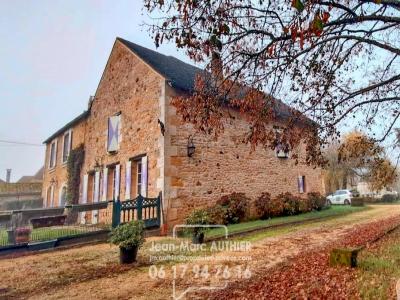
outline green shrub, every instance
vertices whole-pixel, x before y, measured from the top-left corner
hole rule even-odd
[[[215,205],[207,209],[207,211],[209,218],[210,224],[221,225],[228,225],[227,218],[227,208],[220,205]]]
[[[357,207],[360,206],[364,206],[364,199],[361,197],[355,197],[351,199],[351,206]]]
[[[249,204],[250,203],[250,199],[246,197],[244,193],[231,193],[231,194],[223,196],[217,201],[217,205],[219,205],[226,209],[226,218],[225,222],[229,224],[233,224],[241,222],[246,218]]]
[[[267,192],[263,192],[260,197],[258,197],[255,201],[255,206],[258,217],[262,219],[266,219],[270,217],[270,215],[271,195]]]
[[[209,225],[210,223],[210,217],[209,219],[208,211],[204,209],[197,209],[192,211],[186,219],[185,222],[186,225]],[[200,235],[200,234],[205,232],[210,228],[200,227],[194,227],[190,228],[187,228],[187,232],[192,234],[196,236]]]
[[[357,197],[358,199],[362,199],[362,200],[364,204],[367,203],[375,203],[380,202],[381,199],[375,198],[368,196],[360,196],[362,197]]]
[[[395,202],[397,200],[397,196],[392,194],[386,194],[382,196],[381,201],[387,203]]]
[[[309,212],[313,210],[313,204],[309,198],[308,197],[306,198],[300,198],[299,201],[299,213],[305,213]]]
[[[274,198],[269,202],[268,209],[268,215],[271,217],[276,217],[281,216],[283,215],[284,207],[284,203],[278,198]]]
[[[283,206],[283,215],[286,216],[290,216],[294,215],[299,214],[300,210],[299,209],[300,202],[300,198],[288,192],[284,193],[280,193],[276,198],[277,200],[282,202]]]
[[[327,201],[326,197],[317,192],[311,192],[307,194],[307,197],[311,204],[312,210],[316,210],[318,211],[323,209],[327,205]]]
[[[117,226],[116,228],[112,229],[111,234],[110,242],[122,248],[126,248],[127,249],[136,247],[140,248],[143,244],[145,239],[144,238],[144,225],[143,221],[131,221],[131,222]]]

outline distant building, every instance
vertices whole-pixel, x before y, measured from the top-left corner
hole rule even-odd
[[[44,168],[42,167],[35,175],[31,176],[22,176],[17,182],[13,183],[8,183],[0,179],[0,210],[6,210],[25,209],[42,207],[42,201],[41,193],[43,181],[43,176]]]
[[[31,176],[23,176],[16,182],[21,183],[41,183],[43,182],[44,168],[43,166],[35,175]]]

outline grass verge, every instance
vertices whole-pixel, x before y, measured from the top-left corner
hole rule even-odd
[[[367,207],[336,206],[332,206],[331,208],[320,211],[315,211],[294,216],[281,217],[264,220],[258,220],[236,224],[228,225],[229,234],[237,234],[243,232],[267,228],[271,226],[276,226],[288,224],[293,222],[310,221],[315,219],[332,217],[341,216],[351,213],[358,212],[367,209]],[[223,237],[226,231],[222,228],[217,228],[211,230],[206,233],[206,238],[211,239]]]
[[[398,229],[388,235],[375,247],[361,252],[359,257],[359,261],[357,275],[358,288],[362,299],[396,299],[396,284],[400,279],[400,229]]]
[[[72,236],[78,235],[83,233],[96,231],[103,228],[93,226],[95,227],[85,226],[60,226],[58,227],[49,227],[33,229],[31,235],[30,240],[31,242],[44,241],[56,239],[61,237]],[[8,246],[8,238],[6,230],[0,230],[0,246]]]

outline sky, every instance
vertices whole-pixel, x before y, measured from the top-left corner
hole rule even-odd
[[[36,0],[34,1],[0,1],[0,104],[0,179],[5,179],[7,167],[12,169],[11,181],[17,181],[22,175],[33,175],[44,163],[44,150],[43,141],[53,133],[86,109],[89,97],[94,94],[116,37],[118,36],[152,49],[156,49],[152,40],[143,24],[152,20],[142,11],[141,0],[120,0],[116,1],[94,0],[70,0],[66,1],[50,0]],[[178,52],[173,44],[161,46],[158,51],[189,62],[182,51]],[[13,141],[27,143],[35,145],[21,145],[9,144],[1,141]]]

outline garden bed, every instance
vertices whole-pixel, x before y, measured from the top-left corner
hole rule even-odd
[[[247,234],[252,232],[280,226],[294,225],[296,224],[314,221],[322,219],[335,217],[361,211],[367,209],[366,207],[337,206],[336,206],[331,207],[320,211],[315,211],[298,215],[293,216],[281,217],[274,218],[266,220],[260,220],[245,222],[237,224],[228,225],[229,236],[234,236]],[[225,230],[222,228],[216,228],[218,229],[213,229],[206,233],[206,240],[208,241],[220,239],[225,238]]]

